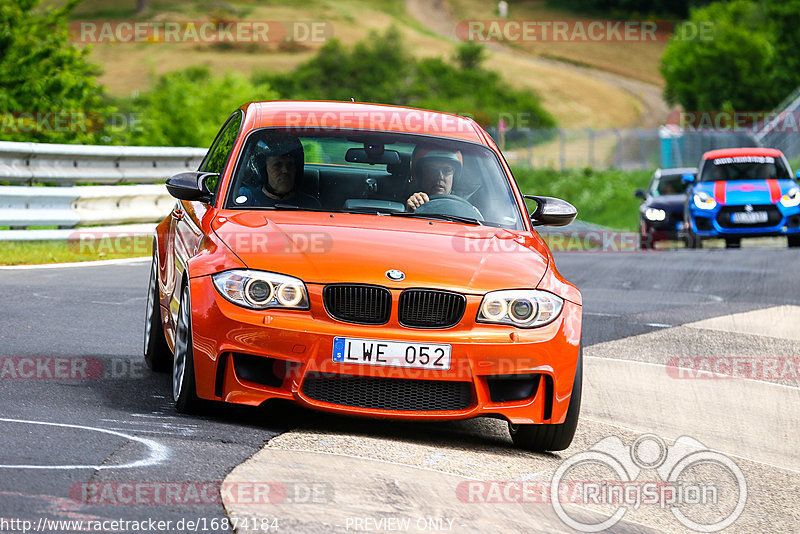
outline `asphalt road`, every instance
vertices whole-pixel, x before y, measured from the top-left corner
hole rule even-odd
[[[206,528],[226,516],[221,503],[203,497],[204,483],[219,484],[231,470],[259,450],[265,442],[300,423],[314,432],[332,433],[331,443],[314,438],[303,447],[331,447],[342,432],[355,434],[356,447],[374,437],[395,441],[399,436],[433,450],[469,449],[518,458],[504,436],[491,434],[498,429],[477,421],[435,425],[387,425],[294,411],[218,407],[202,417],[179,416],[171,407],[169,377],[150,373],[141,363],[141,342],[148,263],[67,268],[0,270],[0,307],[4,312],[0,327],[0,407],[0,531],[15,530],[3,526],[2,519],[51,520],[172,520],[170,531],[178,531],[177,521],[204,520]],[[680,324],[779,305],[800,305],[797,284],[800,254],[793,250],[750,250],[744,249],[634,253],[561,253],[555,258],[560,272],[582,289],[584,297],[584,347],[607,347],[636,335],[653,335]],[[586,447],[609,432],[600,423],[582,422],[580,445]],[[125,504],[131,482],[142,492],[137,504]],[[424,462],[448,461],[431,450]],[[544,455],[540,460],[557,466],[559,455]],[[448,470],[457,473],[474,461]],[[496,466],[483,465],[488,476]],[[49,531],[70,531],[62,526]]]

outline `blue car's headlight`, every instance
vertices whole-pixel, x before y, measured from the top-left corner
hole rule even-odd
[[[477,322],[506,324],[526,328],[543,326],[555,320],[563,306],[563,299],[551,293],[539,290],[503,290],[487,293],[483,298],[477,318]]]
[[[292,309],[309,309],[308,295],[304,283],[299,279],[285,275],[261,271],[245,270],[232,270],[218,273],[212,276],[215,288],[223,297],[237,305],[253,309],[287,308]]]
[[[715,208],[717,205],[717,201],[704,192],[701,192],[694,194],[693,199],[694,204],[697,208],[705,210],[710,210]]]
[[[780,202],[784,207],[795,207],[800,205],[800,188],[794,187],[781,197]]]

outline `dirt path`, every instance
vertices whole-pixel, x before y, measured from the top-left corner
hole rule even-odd
[[[492,65],[507,65],[512,72],[516,71],[517,75],[531,76],[531,85],[538,89],[548,110],[555,115],[560,124],[567,126],[594,127],[621,127],[654,128],[664,123],[670,108],[663,99],[661,87],[608,72],[522,53],[498,43],[490,43],[486,45],[490,52]],[[446,0],[406,0],[407,11],[422,25],[441,36],[456,42],[456,22],[451,14]],[[616,115],[609,113],[610,107],[627,105],[632,108]],[[622,92],[627,96],[627,103],[609,93],[609,87]],[[541,76],[556,73],[556,83],[542,83]],[[549,90],[562,93],[562,98],[549,94]],[[572,99],[572,108],[564,99]]]

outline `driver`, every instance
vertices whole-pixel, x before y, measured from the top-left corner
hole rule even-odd
[[[266,173],[266,180],[262,180],[253,187],[244,186],[240,187],[236,200],[237,205],[267,207],[277,204],[285,204],[308,208],[320,208],[321,204],[316,198],[303,192],[298,189],[298,177],[303,175],[304,153],[302,145],[297,137],[286,137],[284,138],[272,138],[258,142],[258,147],[264,155],[264,159],[258,158],[263,166],[263,171],[259,168],[257,175],[262,176]]]
[[[412,194],[406,202],[406,211],[414,211],[430,199],[430,195],[436,195],[451,194],[454,181],[458,179],[463,167],[463,159],[460,151],[422,148],[417,146],[412,155],[412,183],[414,188],[418,187],[422,190]]]

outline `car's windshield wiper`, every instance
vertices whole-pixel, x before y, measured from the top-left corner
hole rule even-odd
[[[390,215],[414,218],[424,218],[442,220],[454,222],[458,222],[475,225],[483,226],[483,222],[475,218],[452,215],[447,214],[433,213],[400,212],[392,212]]]

